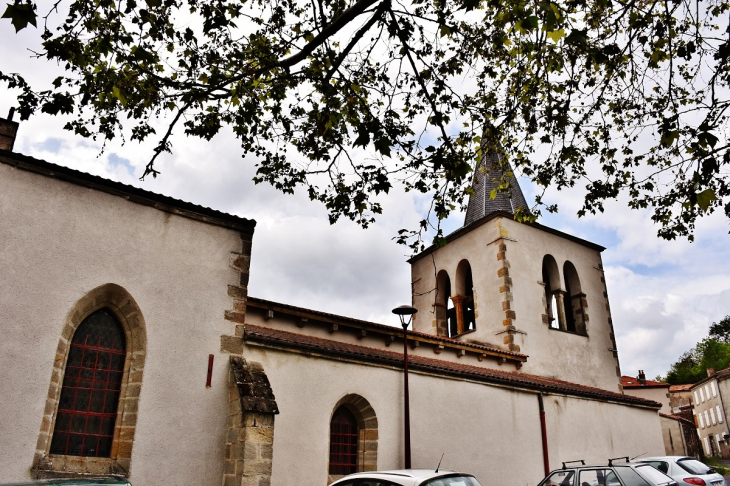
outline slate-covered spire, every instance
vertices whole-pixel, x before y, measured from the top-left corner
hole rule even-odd
[[[475,192],[469,199],[464,226],[468,225],[483,218],[496,211],[502,211],[513,213],[520,207],[529,209],[517,180],[513,176],[509,177],[511,187],[508,193],[497,193],[495,200],[490,197],[491,192],[499,186],[503,171],[499,163],[500,155],[496,152],[490,152],[483,155],[481,162],[475,170],[472,185]],[[511,166],[507,165],[507,172],[512,172]]]

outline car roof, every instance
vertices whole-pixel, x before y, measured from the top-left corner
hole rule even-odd
[[[372,477],[382,479],[392,478],[394,476],[402,478],[406,478],[422,480],[436,478],[456,474],[463,474],[469,476],[473,476],[470,474],[457,472],[452,470],[439,469],[437,473],[435,469],[401,469],[399,470],[390,470],[380,471],[362,472],[354,473],[345,477],[340,479],[352,479],[360,477]]]
[[[695,459],[694,457],[684,456],[655,456],[651,457],[644,457],[635,459],[636,462],[651,461],[674,461],[690,459]]]

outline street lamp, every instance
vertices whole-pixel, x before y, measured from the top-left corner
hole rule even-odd
[[[402,305],[392,310],[393,313],[399,316],[403,329],[404,355],[404,435],[405,457],[405,468],[410,470],[411,466],[410,428],[409,399],[408,376],[407,332],[407,329],[412,320],[412,316],[419,311],[415,308],[407,305]]]

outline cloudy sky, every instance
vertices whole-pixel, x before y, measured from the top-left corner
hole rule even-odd
[[[346,220],[330,226],[324,208],[318,203],[310,202],[304,193],[286,196],[265,185],[253,185],[254,161],[242,159],[238,144],[229,131],[221,134],[208,143],[177,136],[173,155],[163,156],[156,167],[163,173],[156,179],[138,180],[151,153],[150,145],[108,143],[101,155],[101,144],[74,136],[62,130],[63,120],[41,115],[21,124],[14,151],[258,221],[254,244],[249,292],[254,296],[383,323],[395,323],[389,310],[410,300],[408,250],[391,240],[399,228],[414,227],[421,218],[422,200],[398,190],[382,200],[385,210],[377,223],[366,231]],[[706,335],[710,324],[730,314],[730,224],[719,212],[698,224],[695,243],[682,240],[669,242],[659,239],[647,212],[629,210],[621,200],[607,204],[605,214],[578,219],[575,215],[581,198],[573,192],[550,193],[551,201],[560,203],[561,213],[544,217],[541,223],[608,247],[603,258],[623,374],[635,375],[642,368],[651,377],[666,373],[670,364]],[[30,80],[46,87],[59,72],[59,68],[30,58],[39,32],[29,28],[16,35],[8,20],[0,21],[0,72],[20,72]],[[14,96],[3,87],[0,91],[0,117],[14,104]],[[445,225],[452,230],[462,225],[463,214],[455,214]],[[536,193],[528,180],[520,181],[529,203]]]

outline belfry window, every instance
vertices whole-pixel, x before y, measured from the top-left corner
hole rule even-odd
[[[563,272],[565,280],[565,306],[566,330],[583,335],[587,335],[587,326],[588,320],[586,295],[582,292],[580,280],[574,265],[569,261],[565,261],[563,268]]]
[[[475,318],[475,305],[472,273],[470,265],[467,260],[462,260],[457,266],[454,290],[456,292],[450,297],[453,304],[453,310],[449,308],[449,337],[455,337],[476,329]]]
[[[124,332],[112,313],[106,309],[101,309],[88,316],[75,331],[70,345],[50,450],[51,454],[92,457],[110,457],[116,421],[126,354],[126,342]]]
[[[342,405],[334,412],[331,420],[330,431],[330,448],[329,471],[329,475],[345,475],[357,472],[358,466],[358,455],[359,433],[358,424],[354,415],[346,406]]]

